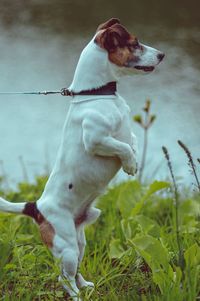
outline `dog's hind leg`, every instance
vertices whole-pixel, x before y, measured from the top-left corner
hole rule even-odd
[[[84,255],[86,243],[84,228],[84,226],[80,226],[77,230],[77,238],[79,249],[78,267],[78,271]],[[79,271],[78,272],[76,276],[76,283],[78,287],[78,288],[87,287],[94,287],[94,283],[92,282],[86,281],[83,277]]]
[[[76,253],[72,249],[68,248],[66,248],[62,253],[61,266],[61,270],[62,272],[60,276],[59,275],[59,280],[61,283],[63,287],[74,301],[82,300],[79,297],[79,289],[77,286],[76,282],[76,278],[78,263],[78,257]]]
[[[86,224],[90,224],[95,222],[99,216],[101,212],[101,210],[94,207],[89,207],[86,213],[86,217],[83,221],[77,228],[77,238],[79,249],[78,268],[78,270],[83,259],[85,250],[86,242],[85,234],[84,229],[84,225]],[[76,276],[76,281],[77,285],[79,288],[84,287],[94,287],[94,283],[89,281],[86,281],[83,277],[79,271]]]
[[[57,258],[61,260],[61,274],[59,280],[63,287],[74,301],[80,301],[79,294],[79,290],[76,284],[76,277],[78,265],[79,249],[77,242],[77,238],[76,229],[72,218],[70,222],[68,219],[67,227],[63,226],[62,231],[56,230],[56,234],[54,239],[54,243],[52,251],[53,255]]]

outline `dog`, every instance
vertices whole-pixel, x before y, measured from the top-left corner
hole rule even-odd
[[[124,99],[116,92],[116,84],[122,76],[138,74],[146,74],[152,72],[165,56],[163,52],[140,43],[136,36],[130,34],[118,19],[113,18],[99,26],[93,38],[83,50],[76,68],[72,83],[68,89],[63,89],[62,94],[72,96],[70,105],[63,131],[62,139],[55,164],[41,197],[34,203],[12,203],[0,198],[0,210],[6,212],[21,213],[33,218],[38,225],[43,242],[48,246],[54,256],[61,261],[61,274],[59,279],[66,290],[73,300],[79,300],[79,289],[84,286],[93,286],[94,284],[85,280],[79,272],[79,267],[83,258],[86,241],[84,231],[85,225],[94,223],[101,213],[94,205],[95,199],[102,194],[111,180],[121,168],[129,175],[135,175],[137,167],[136,159],[137,141],[132,129],[130,114],[130,110]]]

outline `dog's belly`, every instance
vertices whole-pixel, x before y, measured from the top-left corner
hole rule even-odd
[[[74,202],[82,203],[88,202],[90,198],[93,198],[93,195],[98,195],[102,193],[102,192],[121,167],[121,163],[118,157],[107,157],[92,155],[90,155],[85,152],[81,154],[79,150],[73,161],[66,163],[67,173],[61,177],[64,179],[65,185],[68,189],[67,193],[68,197],[72,195],[75,197]]]
[[[103,193],[107,185],[121,167],[121,161],[116,157],[91,156],[84,151],[80,151],[79,147],[79,151],[73,150],[73,159],[70,155],[70,150],[68,150],[69,158],[67,154],[64,158],[60,157],[55,166],[50,176],[43,193],[38,203],[39,208],[45,215],[48,211],[49,216],[53,211],[53,215],[61,210],[66,210],[75,216],[82,208],[92,203],[99,195]]]

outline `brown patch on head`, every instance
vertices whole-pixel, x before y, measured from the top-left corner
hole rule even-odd
[[[24,214],[29,216],[33,218],[37,223],[39,226],[41,237],[44,243],[50,248],[54,247],[53,246],[53,239],[55,235],[55,231],[52,225],[49,223],[38,209],[36,203],[27,203],[23,211]]]
[[[120,24],[120,20],[116,18],[112,18],[110,19],[104,23],[100,24],[97,29],[97,32],[103,29],[106,29],[110,27],[115,24]]]
[[[126,64],[130,61],[134,59],[134,56],[127,47],[123,47],[125,48],[119,48],[114,52],[109,53],[109,60],[113,63],[121,67],[126,66]]]
[[[138,42],[137,38],[129,33],[125,28],[125,27],[118,23],[115,23],[109,27],[105,28],[101,28],[95,39],[95,42],[102,48],[106,50],[107,50],[109,59],[111,62],[121,67],[126,66],[127,62],[131,60],[133,61],[137,61],[138,57],[134,57],[134,48],[138,43]]]

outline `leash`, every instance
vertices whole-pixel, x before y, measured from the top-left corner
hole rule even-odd
[[[64,88],[59,91],[40,91],[24,92],[0,92],[0,95],[45,95],[56,94],[60,94],[64,96],[70,96],[66,91],[68,90]]]
[[[94,88],[90,90],[85,90],[78,92],[73,92],[66,88],[63,88],[59,91],[41,91],[23,92],[0,92],[0,95],[42,95],[59,94],[63,96],[73,96],[71,97],[78,95],[115,95],[117,89],[116,82],[110,82],[98,88]]]

